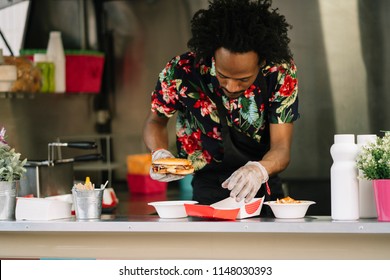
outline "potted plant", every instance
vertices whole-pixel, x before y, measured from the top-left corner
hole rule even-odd
[[[390,221],[390,131],[386,131],[383,137],[377,137],[376,141],[363,146],[357,158],[357,167],[362,171],[363,177],[373,182],[374,194],[376,203],[376,207],[378,215],[378,220],[385,221]]]
[[[5,140],[5,135],[6,131],[3,127],[0,131],[0,202],[0,220],[8,220],[13,219],[15,213],[16,199],[16,195],[19,181],[22,176],[27,170],[23,167],[26,163],[27,159],[21,160],[20,157],[20,153],[16,153],[14,149],[9,146]]]
[[[19,181],[22,176],[27,170],[23,167],[26,163],[27,159],[22,160],[20,159],[21,153],[16,153],[14,149],[9,146],[5,140],[5,135],[6,131],[3,127],[0,131],[0,181],[5,182],[10,182]]]

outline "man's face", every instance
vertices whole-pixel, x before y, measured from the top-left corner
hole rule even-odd
[[[231,99],[237,98],[244,93],[255,80],[260,70],[258,54],[253,51],[245,53],[233,53],[224,48],[218,48],[215,53],[215,64],[216,76],[223,91],[226,96]]]

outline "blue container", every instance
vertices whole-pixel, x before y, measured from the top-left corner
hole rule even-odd
[[[191,183],[192,183],[193,175],[188,175],[183,178],[184,179],[179,180],[180,192],[180,198],[185,200],[192,199],[193,191]]]

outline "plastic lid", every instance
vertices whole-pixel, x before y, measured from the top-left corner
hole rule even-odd
[[[355,135],[353,134],[338,134],[334,135],[334,143],[355,143]]]
[[[50,33],[50,37],[60,37],[61,36],[61,32],[59,31],[51,31]]]
[[[33,57],[33,61],[36,62],[46,62],[48,61],[47,58],[46,54],[42,53],[35,53]]]
[[[12,87],[13,82],[7,81],[1,81],[0,79],[0,92],[8,92]]]
[[[17,67],[14,65],[0,65],[0,81],[4,82],[8,82],[17,80]]]
[[[357,135],[357,144],[364,144],[374,142],[376,141],[377,135],[373,134],[366,134],[362,135]]]

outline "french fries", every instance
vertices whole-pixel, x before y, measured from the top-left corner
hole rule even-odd
[[[288,196],[286,197],[285,197],[281,199],[277,199],[276,202],[276,203],[285,204],[293,204],[302,203],[298,200],[296,200]]]
[[[77,183],[74,187],[78,190],[93,190],[95,189],[94,184],[92,184],[89,177],[86,177],[85,183],[84,184],[80,183]]]

